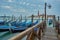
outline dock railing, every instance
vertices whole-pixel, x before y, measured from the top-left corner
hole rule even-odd
[[[55,21],[55,27],[57,34],[58,39],[60,40],[60,22],[59,21]]]
[[[26,40],[35,40],[36,39],[41,40],[41,38],[43,35],[46,25],[46,21],[42,21],[42,22],[35,25],[31,27],[20,33],[9,39],[10,40],[21,40],[26,36],[27,36]]]

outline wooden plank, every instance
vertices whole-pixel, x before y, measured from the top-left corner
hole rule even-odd
[[[45,33],[45,34],[42,38],[42,40],[58,40],[57,35],[56,31],[55,33],[55,28],[51,27],[47,27]]]

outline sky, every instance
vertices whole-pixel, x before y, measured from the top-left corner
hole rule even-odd
[[[55,15],[60,16],[60,0],[0,0],[0,16],[6,14],[4,15],[12,16],[10,15],[20,16],[21,15],[26,16],[33,15],[31,14],[37,15],[39,9],[40,14],[44,14],[44,4],[46,1],[47,5],[47,14],[51,15]],[[48,8],[48,5],[51,5],[51,9]]]

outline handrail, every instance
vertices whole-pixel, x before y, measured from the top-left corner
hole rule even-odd
[[[59,21],[55,21],[55,25],[56,31],[59,35],[60,33],[60,22]]]
[[[39,27],[46,21],[42,21],[44,22],[39,23],[34,26],[33,26],[22,32],[15,36],[8,40],[20,40],[24,37],[35,28],[38,27]]]

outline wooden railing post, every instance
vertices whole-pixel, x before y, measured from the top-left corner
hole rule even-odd
[[[35,36],[34,34],[34,30],[32,30],[29,35],[28,35],[26,40],[34,40]]]
[[[44,31],[46,28],[46,20],[43,24]]]
[[[42,34],[42,30],[39,26],[38,34],[39,40],[41,40]]]
[[[46,23],[45,21],[42,25],[42,29],[43,35],[45,34],[46,24]]]

